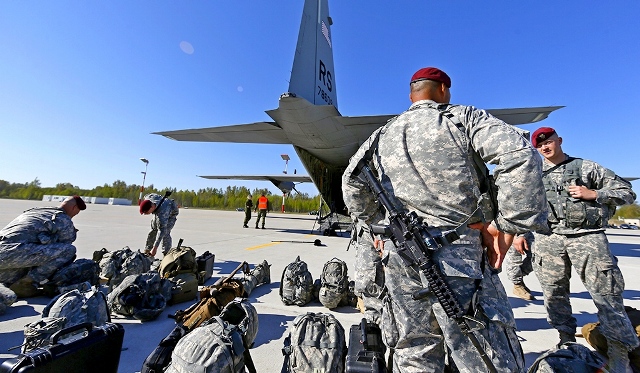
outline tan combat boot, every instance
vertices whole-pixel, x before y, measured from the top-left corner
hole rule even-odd
[[[29,276],[25,276],[14,283],[8,287],[20,298],[26,298],[38,296],[42,294],[42,290],[38,289],[37,285]]]
[[[527,286],[526,286],[523,281],[522,283],[518,283],[514,284],[513,290],[513,294],[517,297],[526,300],[533,301],[531,300],[536,300],[534,296],[531,293]]]
[[[628,354],[629,351],[625,345],[617,341],[613,340],[608,340],[608,349],[607,354],[609,359],[607,364],[610,373],[631,373],[632,371]]]

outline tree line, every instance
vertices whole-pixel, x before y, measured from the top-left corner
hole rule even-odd
[[[253,195],[254,208],[258,198],[262,193],[268,198],[273,210],[279,211],[282,203],[282,196],[273,194],[267,188],[261,189],[257,188],[252,191],[243,186],[229,186],[225,189],[209,188],[194,190],[178,190],[174,188],[156,189],[153,184],[144,188],[144,194],[155,193],[163,195],[168,190],[172,191],[171,197],[182,207],[215,209],[222,210],[233,210],[244,207],[248,194]],[[131,200],[133,205],[137,204],[141,189],[140,185],[133,184],[129,185],[122,181],[118,180],[109,185],[98,186],[92,189],[82,189],[69,183],[60,183],[53,187],[42,187],[38,178],[28,183],[11,183],[0,179],[0,198],[35,200],[42,200],[44,195],[79,195],[85,197],[119,198]],[[320,195],[312,197],[305,193],[293,193],[286,198],[286,212],[305,213],[311,211],[318,210],[320,202]]]
[[[38,178],[29,183],[10,183],[4,180],[0,180],[0,198],[42,200],[44,195],[78,195],[92,197],[117,198],[131,199],[133,205],[137,204],[141,186],[134,184],[128,185],[124,182],[119,180],[110,185],[106,184],[90,189],[82,189],[69,183],[60,183],[53,187],[42,187]],[[257,199],[263,192],[270,202],[273,210],[279,210],[282,202],[282,196],[273,194],[267,189],[255,189],[251,192],[247,187],[229,186],[225,189],[209,188],[197,190],[178,190],[169,188],[172,192],[171,196],[181,207],[205,208],[223,210],[231,210],[244,207],[247,195],[252,193],[254,204],[257,203]],[[318,209],[320,205],[320,195],[312,197],[305,193],[294,193],[286,198],[286,211],[291,212],[304,213]],[[636,201],[632,204],[618,207],[612,219],[627,218],[640,218],[640,205]],[[152,184],[145,188],[144,194],[151,193],[163,194],[167,189],[157,190]]]

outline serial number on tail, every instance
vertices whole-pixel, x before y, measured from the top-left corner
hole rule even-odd
[[[327,104],[332,105],[333,105],[333,102],[331,96],[327,93],[319,86],[317,86],[318,90],[317,95],[321,97]]]

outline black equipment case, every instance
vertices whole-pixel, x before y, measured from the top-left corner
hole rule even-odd
[[[215,254],[211,254],[208,250],[201,255],[196,258],[197,266],[199,275],[198,277],[199,281],[199,285],[204,285],[206,281],[212,277],[215,257]]]
[[[95,327],[90,323],[82,323],[56,332],[51,338],[51,345],[39,348],[6,360],[0,366],[0,372],[21,373],[56,373],[60,372],[67,373],[117,373],[124,336],[124,329],[121,324],[109,323],[99,327]],[[85,329],[80,336],[73,336],[66,341],[60,341],[63,336]]]
[[[367,322],[364,317],[360,324],[352,325],[350,329],[349,343],[346,361],[345,373],[359,373],[363,372],[376,373],[387,373],[385,358],[386,347],[383,343],[380,329],[376,324]]]
[[[180,325],[176,325],[167,337],[166,336],[145,360],[140,373],[158,373],[164,371],[171,361],[171,355],[180,339],[187,333],[186,329]]]

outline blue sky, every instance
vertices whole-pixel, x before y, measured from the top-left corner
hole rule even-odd
[[[279,95],[287,90],[302,9],[303,0],[255,1],[55,1],[2,1],[0,9],[0,179],[12,182],[29,182],[38,177],[43,187],[68,182],[86,189],[121,179],[129,184],[142,184],[143,157],[150,159],[146,184],[182,189],[223,188],[230,184],[278,190],[269,183],[202,179],[195,175],[281,173],[284,167],[280,154],[290,154],[289,170],[306,173],[291,146],[177,142],[149,133],[158,131],[217,126],[270,120],[264,111],[277,108]],[[622,176],[640,176],[639,142],[640,92],[640,1],[594,2],[558,1],[394,1],[329,1],[338,105],[341,114],[351,116],[400,113],[408,107],[408,79],[417,69],[427,66],[439,66],[452,77],[452,102],[489,108],[565,105],[543,122],[522,127],[532,131],[542,125],[555,127],[564,139],[564,150],[569,154],[597,161]],[[314,195],[318,192],[310,183],[299,190]],[[634,189],[640,193],[640,181],[634,181]]]

